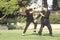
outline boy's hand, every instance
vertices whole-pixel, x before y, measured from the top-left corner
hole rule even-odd
[[[34,11],[30,11],[30,14],[34,13],[32,12]]]
[[[34,12],[34,8],[33,7],[31,12],[30,10],[30,14],[32,14]]]
[[[41,12],[40,15],[44,17],[45,15],[44,16]]]
[[[37,21],[37,19],[34,19],[34,23],[38,22]]]
[[[40,15],[43,17],[45,17],[45,15]]]

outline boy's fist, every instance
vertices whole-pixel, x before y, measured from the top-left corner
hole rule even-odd
[[[37,19],[34,19],[34,23],[38,22],[37,21]]]

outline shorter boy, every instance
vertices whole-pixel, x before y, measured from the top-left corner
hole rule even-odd
[[[38,33],[40,35],[42,35],[42,31],[44,27],[44,26],[48,26],[47,27],[49,31],[50,36],[52,36],[52,30],[49,19],[50,14],[48,9],[46,8],[48,7],[43,7],[43,9],[42,14],[45,15],[41,17],[41,25],[40,29]]]

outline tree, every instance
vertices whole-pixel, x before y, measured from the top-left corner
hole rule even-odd
[[[58,10],[58,0],[53,0],[53,10]]]
[[[9,21],[8,21],[10,17],[14,17],[12,18],[13,20],[15,16],[13,15],[17,15],[15,14],[19,11],[20,7],[23,7],[24,7],[26,3],[29,3],[29,0],[0,0],[0,23],[3,22],[1,23],[6,22],[11,22]],[[20,3],[22,4],[17,4]],[[20,6],[19,7],[19,5],[20,5]],[[22,6],[22,5],[23,5],[24,6]],[[6,19],[6,17],[7,17],[7,18]],[[15,20],[14,19],[14,21],[15,21]]]

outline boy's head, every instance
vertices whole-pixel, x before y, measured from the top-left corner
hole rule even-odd
[[[24,6],[27,8],[25,9],[30,9],[28,4]]]
[[[48,10],[47,7],[43,7],[43,10],[46,11]]]

